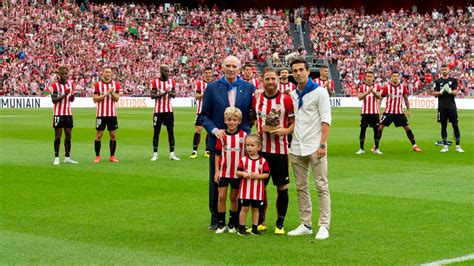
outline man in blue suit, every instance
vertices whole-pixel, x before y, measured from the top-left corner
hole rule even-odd
[[[210,152],[209,175],[209,207],[211,214],[211,223],[208,229],[214,231],[217,227],[217,196],[218,198],[217,186],[214,182],[215,166],[215,149],[217,138],[224,138],[226,126],[224,122],[224,112],[227,107],[234,106],[241,110],[243,117],[239,128],[250,134],[250,126],[249,121],[252,105],[252,100],[255,89],[254,85],[241,79],[238,75],[241,69],[241,63],[239,59],[234,56],[228,56],[223,60],[222,67],[224,75],[221,79],[208,84],[203,97],[203,104],[201,114],[201,118],[204,126],[209,135],[208,144],[208,149]],[[238,213],[231,213],[231,216],[238,215]]]

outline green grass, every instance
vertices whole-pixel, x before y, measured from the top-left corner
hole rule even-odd
[[[92,164],[95,115],[93,109],[74,109],[72,158],[79,161],[78,165],[53,166],[53,136],[51,110],[0,110],[0,204],[0,264],[289,264],[415,264],[462,256],[474,253],[473,187],[474,112],[459,110],[460,124],[464,154],[455,153],[453,146],[448,154],[440,154],[434,143],[440,136],[435,110],[415,110],[410,122],[418,143],[424,152],[418,154],[413,152],[403,130],[392,126],[385,130],[381,145],[384,155],[376,156],[370,153],[360,156],[354,154],[358,147],[359,109],[333,109],[333,121],[329,141],[329,181],[332,199],[332,220],[331,237],[325,241],[314,241],[314,236],[290,237],[273,235],[275,188],[269,185],[269,231],[261,237],[240,237],[228,234],[220,235],[207,231],[209,216],[207,207],[208,159],[189,160],[194,124],[194,110],[177,108],[175,116],[176,152],[182,160],[178,162],[167,160],[168,148],[166,132],[163,127],[160,143],[160,159],[151,163],[152,109],[120,109],[117,153],[120,163],[114,164],[105,161],[99,164]],[[287,232],[298,225],[298,210],[295,184],[290,183],[290,204],[285,225]],[[313,224],[317,224],[318,213],[316,192],[313,184],[312,189],[314,211]],[[102,155],[108,155],[108,136],[104,136]],[[372,144],[372,131],[367,131],[366,151]]]

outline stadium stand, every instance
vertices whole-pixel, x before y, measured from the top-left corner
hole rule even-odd
[[[106,4],[91,4],[87,7],[69,4],[24,6],[17,4],[2,9],[0,14],[2,18],[0,27],[3,35],[0,51],[2,59],[2,85],[7,95],[14,96],[43,94],[55,77],[54,73],[59,65],[65,64],[70,65],[72,79],[76,81],[77,93],[81,96],[91,96],[91,83],[97,80],[100,69],[104,64],[115,68],[118,80],[124,83],[125,93],[132,96],[141,96],[146,94],[147,83],[158,75],[159,64],[169,64],[179,88],[178,96],[188,96],[192,94],[192,86],[196,79],[200,78],[204,67],[210,65],[218,76],[222,59],[229,54],[234,54],[244,62],[261,62],[275,51],[282,53],[293,49],[292,40],[287,33],[288,21],[282,12],[257,12],[252,10],[238,13],[230,10],[218,11],[205,9],[175,9],[173,5],[166,11],[163,6],[155,7],[151,6]]]
[[[9,96],[45,95],[59,65],[66,64],[71,66],[71,77],[76,83],[78,96],[90,96],[92,92],[91,84],[98,79],[100,68],[106,64],[115,68],[117,80],[122,81],[127,96],[147,96],[147,83],[158,75],[157,69],[161,63],[170,65],[179,88],[179,96],[191,96],[193,83],[200,77],[204,66],[211,65],[217,77],[220,71],[220,63],[227,54],[234,54],[244,62],[251,62],[257,65],[287,66],[290,55],[305,55],[314,67],[324,64],[330,66],[332,79],[338,81],[340,94],[351,96],[363,78],[365,68],[370,67],[379,73],[377,82],[384,83],[391,69],[401,70],[411,93],[424,96],[436,76],[441,63],[447,63],[461,83],[459,97],[472,96],[474,83],[471,35],[472,7],[461,9],[448,8],[446,12],[435,11],[425,14],[404,10],[385,12],[373,15],[363,14],[364,10],[347,9],[299,8],[289,12],[269,8],[261,11],[250,10],[241,12],[203,8],[189,9],[171,5],[168,9],[163,6],[107,3],[101,4],[76,5],[72,4],[26,5],[5,1],[0,13],[0,34],[0,56],[1,60],[0,91]],[[301,41],[301,32],[295,35],[295,20],[298,16],[302,17],[303,28],[311,41],[310,48]]]
[[[416,12],[402,10],[381,13],[376,15],[364,15],[352,9],[346,9],[332,10],[313,7],[310,11],[311,37],[313,50],[317,56],[325,57],[331,62],[336,63],[341,77],[344,94],[348,96],[356,94],[356,88],[363,78],[365,70],[369,67],[379,73],[377,83],[385,83],[391,70],[396,69],[403,73],[404,80],[412,94],[421,95],[426,95],[424,88],[432,88],[432,82],[438,77],[438,69],[444,62],[452,69],[452,73],[460,82],[460,89],[459,97],[471,95],[473,86],[473,60],[472,55],[471,22],[473,18],[472,6],[465,10],[449,8],[444,14],[435,10],[430,14],[420,14]]]

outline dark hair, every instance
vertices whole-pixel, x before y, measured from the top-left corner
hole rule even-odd
[[[211,70],[212,72],[212,67],[208,66],[206,67],[205,67],[204,71],[206,71]]]
[[[282,68],[279,72],[280,75],[282,71],[287,71],[288,72],[290,71],[286,68]]]
[[[318,68],[322,69],[325,68],[323,69],[328,69],[328,66],[324,65],[323,65]]]
[[[393,70],[395,71],[392,71],[391,75],[397,74],[400,75],[400,72],[397,70]]]
[[[374,74],[373,70],[368,70],[364,73],[366,74],[370,74],[368,73],[373,74]]]
[[[306,59],[302,57],[297,57],[292,60],[291,59],[290,66],[292,68],[294,64],[298,64],[303,63],[305,65],[305,69],[308,70],[309,70],[309,65]]]
[[[253,68],[252,64],[247,62],[247,63],[244,64],[243,69],[247,68],[248,67]]]
[[[449,66],[447,64],[443,64],[442,63],[441,68],[445,68]]]
[[[269,72],[275,72],[273,73],[277,74],[277,71],[272,67],[266,67],[263,72],[263,76],[264,75]]]

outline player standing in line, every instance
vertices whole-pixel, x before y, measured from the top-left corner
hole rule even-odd
[[[379,154],[383,154],[379,149],[379,144],[384,127],[388,127],[393,122],[396,128],[402,126],[406,132],[408,138],[412,145],[412,150],[416,152],[421,152],[421,149],[416,144],[415,138],[413,133],[409,126],[407,118],[403,111],[403,103],[404,101],[407,109],[406,115],[410,116],[411,115],[408,97],[409,93],[406,87],[400,81],[400,72],[394,71],[391,75],[391,82],[385,86],[380,97],[386,97],[386,106],[379,125],[378,136],[375,142],[374,153]]]
[[[98,164],[101,160],[100,154],[101,146],[101,139],[106,126],[109,132],[110,138],[109,149],[110,147],[110,162],[120,162],[115,156],[116,146],[116,130],[118,129],[118,125],[116,109],[116,104],[121,96],[119,96],[120,90],[120,83],[112,80],[112,69],[109,67],[104,67],[102,70],[101,80],[96,82],[95,81],[93,100],[97,105],[96,110],[96,128],[95,149],[96,157],[94,162]]]
[[[252,64],[248,63],[245,63],[243,69],[243,75],[242,79],[254,85],[257,90],[259,89],[259,83],[258,79],[254,78],[253,75],[253,68]]]
[[[361,113],[360,128],[360,133],[359,137],[360,143],[360,149],[355,153],[359,155],[365,153],[364,147],[365,137],[366,130],[368,126],[372,127],[374,132],[374,141],[376,141],[378,132],[378,126],[380,118],[379,116],[380,112],[379,111],[380,105],[379,101],[381,98],[381,89],[380,85],[374,84],[374,72],[370,70],[366,72],[365,80],[365,84],[360,86],[358,95],[358,99],[363,102]],[[380,150],[374,150],[374,152],[380,152]]]
[[[73,124],[73,119],[71,109],[71,104],[74,100],[74,85],[72,81],[68,81],[69,69],[63,66],[59,68],[59,81],[52,83],[52,101],[54,105],[53,114],[53,126],[55,133],[54,146],[55,158],[53,164],[58,165],[60,164],[59,153],[62,134],[64,128],[65,137],[64,141],[65,155],[64,163],[71,163],[75,164],[79,162],[70,159],[71,143],[71,139]]]
[[[245,131],[237,129],[242,120],[242,113],[237,107],[227,107],[224,113],[224,121],[227,127],[224,137],[217,140],[216,147],[216,159],[214,180],[218,185],[218,203],[217,207],[218,215],[218,225],[216,233],[221,234],[228,230],[231,233],[235,233],[236,229],[239,224],[238,203],[238,196],[240,181],[237,175],[237,169],[240,160],[244,155],[244,143],[246,135]],[[230,184],[231,189],[230,196],[230,214],[228,226],[225,225],[225,217],[227,194],[227,189]]]
[[[196,82],[195,89],[195,97],[197,106],[195,126],[195,131],[193,139],[193,151],[189,159],[197,159],[197,152],[201,137],[201,133],[203,128],[202,123],[200,116],[202,105],[202,99],[206,88],[208,83],[212,82],[212,68],[207,66],[204,70],[204,79]],[[209,152],[207,149],[207,135],[206,138],[206,149],[204,157],[209,158]]]
[[[281,235],[285,234],[284,227],[284,221],[287,212],[289,200],[288,194],[289,174],[288,149],[288,140],[287,136],[293,131],[294,125],[293,103],[290,96],[282,93],[278,88],[278,77],[276,71],[272,68],[265,68],[263,75],[264,92],[259,95],[255,100],[254,105],[254,109],[256,113],[256,129],[262,140],[262,148],[261,153],[268,163],[273,183],[277,188],[277,197],[276,201],[277,215],[275,234]],[[265,214],[268,202],[265,192],[264,204],[260,206],[258,226],[259,231],[266,231],[267,227],[265,224]],[[265,179],[265,187],[268,185],[269,179]],[[274,128],[270,130],[266,129],[267,125]]]
[[[259,155],[262,145],[262,143],[259,135],[255,134],[251,134],[245,138],[245,146],[247,155],[240,160],[237,172],[238,177],[241,178],[239,190],[239,198],[242,206],[239,218],[239,229],[238,234],[243,236],[250,234],[261,235],[261,233],[258,229],[259,209],[265,197],[265,187],[264,180],[268,179],[270,170],[267,162],[263,157]],[[246,230],[246,223],[249,206],[251,206],[252,214],[252,228],[250,233]]]
[[[181,160],[175,155],[174,120],[174,116],[172,106],[171,99],[176,97],[176,85],[175,81],[169,78],[170,70],[168,65],[160,65],[160,78],[151,81],[151,98],[155,100],[154,114],[153,119],[154,134],[153,135],[153,148],[154,154],[150,161],[156,161],[158,158],[158,151],[159,137],[162,125],[164,124],[167,129],[170,153],[169,158],[171,160]]]
[[[329,70],[327,66],[324,65],[320,67],[320,77],[313,80],[315,82],[322,87],[323,87],[326,89],[327,89],[329,96],[334,96],[335,92],[334,83],[334,81],[329,79]]]
[[[288,81],[289,73],[288,69],[285,68],[280,71],[280,78],[279,76],[280,81],[278,85],[278,90],[283,93],[289,95],[290,92],[296,89],[296,85]]]
[[[455,99],[457,93],[457,89],[458,83],[456,78],[449,76],[449,67],[445,64],[441,66],[441,77],[435,81],[435,87],[431,94],[438,98],[438,114],[437,119],[440,124],[441,122],[441,133],[443,144],[443,148],[439,151],[443,153],[448,152],[447,131],[448,119],[451,123],[453,128],[456,144],[456,152],[461,153],[465,151],[460,147],[460,132],[458,124],[458,117],[456,104]]]

